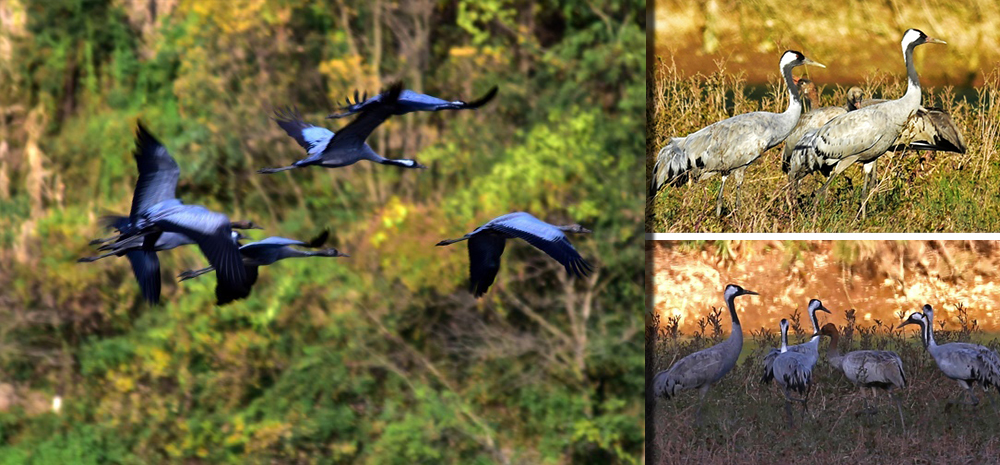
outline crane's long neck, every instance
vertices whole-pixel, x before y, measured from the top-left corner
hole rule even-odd
[[[791,115],[797,123],[797,121],[802,111],[802,103],[800,99],[798,86],[794,82],[792,75],[792,69],[795,67],[790,63],[783,65],[781,71],[785,81],[789,96],[789,107],[785,110],[784,115]]]
[[[913,52],[915,45],[911,43],[903,47],[903,52],[905,64],[907,69],[908,81],[906,93],[900,100],[905,102],[906,106],[913,109],[914,112],[921,105],[921,90],[919,80],[913,59]]]
[[[937,345],[933,337],[933,313],[924,313],[927,317],[925,328],[923,328],[925,337],[924,342],[925,347],[929,349],[936,348]]]
[[[735,308],[735,296],[728,297],[726,302],[730,313],[732,323],[731,334],[728,340],[733,340],[737,341],[742,346],[742,338],[743,338],[741,325]]]
[[[781,344],[780,353],[784,353],[788,351],[787,330],[787,326],[781,326]]]
[[[829,363],[839,369],[841,369],[842,365],[842,361],[843,357],[840,355],[838,346],[839,340],[839,333],[832,333],[830,336],[830,343],[827,354]]]

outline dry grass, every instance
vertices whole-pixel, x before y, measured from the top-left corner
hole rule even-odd
[[[879,183],[872,195],[861,199],[861,168],[850,168],[831,184],[829,199],[818,207],[811,195],[825,179],[815,174],[803,180],[793,204],[786,202],[787,179],[780,169],[781,145],[767,152],[749,168],[742,190],[743,208],[734,212],[728,211],[736,199],[729,187],[726,194],[726,210],[720,219],[714,215],[715,198],[721,177],[680,187],[664,187],[647,207],[646,230],[650,232],[991,232],[1000,230],[1000,69],[991,72],[972,100],[958,99],[952,88],[924,88],[923,105],[946,109],[962,131],[968,147],[967,153],[911,152],[884,155],[878,162]],[[647,180],[658,150],[672,137],[687,135],[709,124],[737,114],[753,111],[783,111],[787,103],[783,82],[772,76],[766,95],[759,100],[749,99],[743,75],[731,75],[720,61],[712,74],[684,77],[673,62],[658,60],[654,68],[648,124]],[[897,98],[905,91],[905,83],[884,73],[868,76],[862,86],[867,96]],[[824,86],[820,83],[822,106],[842,105],[847,86]],[[867,203],[867,218],[862,218],[858,212],[863,202]],[[812,78],[819,83],[822,74]]]
[[[940,373],[912,330],[899,331],[886,324],[857,326],[849,315],[841,329],[840,351],[864,349],[895,350],[903,360],[909,386],[900,392],[907,428],[902,430],[895,407],[881,391],[875,401],[880,412],[870,416],[862,413],[861,392],[825,362],[826,338],[821,346],[821,358],[814,371],[814,384],[810,399],[810,415],[792,430],[786,429],[782,396],[774,385],[760,385],[761,357],[778,342],[773,331],[745,334],[744,359],[707,395],[701,426],[692,425],[697,393],[690,390],[670,400],[646,399],[653,423],[648,457],[653,464],[754,464],[791,463],[796,462],[833,463],[995,463],[1000,453],[1000,414],[977,392],[982,403],[976,408],[945,408],[946,399],[955,398],[961,389]],[[685,335],[653,316],[647,329],[647,363],[652,364],[651,374],[667,368],[678,358],[716,343],[726,334],[715,335],[709,322],[703,334]],[[997,350],[1000,341],[967,324],[955,331],[942,331],[936,326],[935,338],[939,343],[974,340]],[[996,390],[988,394],[997,399]]]

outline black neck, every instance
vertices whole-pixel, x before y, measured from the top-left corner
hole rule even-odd
[[[735,307],[734,301],[736,296],[734,295],[728,298],[726,302],[729,309],[732,322],[733,326],[740,326],[739,319]]]

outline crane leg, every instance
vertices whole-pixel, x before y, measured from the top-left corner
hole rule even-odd
[[[958,400],[953,400],[948,402],[948,406],[958,404],[974,406],[978,405],[979,401],[975,396],[973,390],[973,384],[967,384],[963,381],[959,381],[960,386],[964,388],[966,393],[970,400],[966,401],[963,399],[964,395],[959,396]]]
[[[863,196],[867,197],[868,193],[873,190],[877,182],[876,160],[871,161],[871,162],[863,164],[864,177],[863,192]]]
[[[735,206],[733,209],[733,211],[739,210],[741,206],[741,189],[744,179],[746,167],[738,169],[733,173],[736,179],[736,186],[735,190],[736,196]]]
[[[817,192],[817,199],[821,198],[825,200],[827,195],[828,189],[833,179],[857,161],[858,157],[856,155],[839,161],[831,173],[828,179],[821,188]]]
[[[791,408],[791,403],[787,398],[785,401],[785,409],[787,422],[789,428],[794,428],[794,423],[793,416]]]
[[[901,402],[899,398],[892,392],[892,388],[887,389],[887,393],[892,401],[896,404],[899,415],[901,427],[902,430],[905,430],[905,422],[901,406]]]
[[[699,390],[699,401],[696,409],[695,416],[695,426],[700,425],[702,420],[701,411],[706,396],[710,387],[711,386],[707,384],[700,389]]]
[[[723,201],[723,196],[724,188],[728,175],[722,175],[722,179],[718,194],[717,201],[716,213],[717,217],[721,216]]]

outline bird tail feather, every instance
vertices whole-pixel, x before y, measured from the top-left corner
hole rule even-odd
[[[651,175],[650,188],[648,196],[653,197],[666,184],[670,184],[676,187],[685,184],[688,179],[688,174],[693,167],[691,160],[681,146],[685,138],[674,138],[658,152]]]

